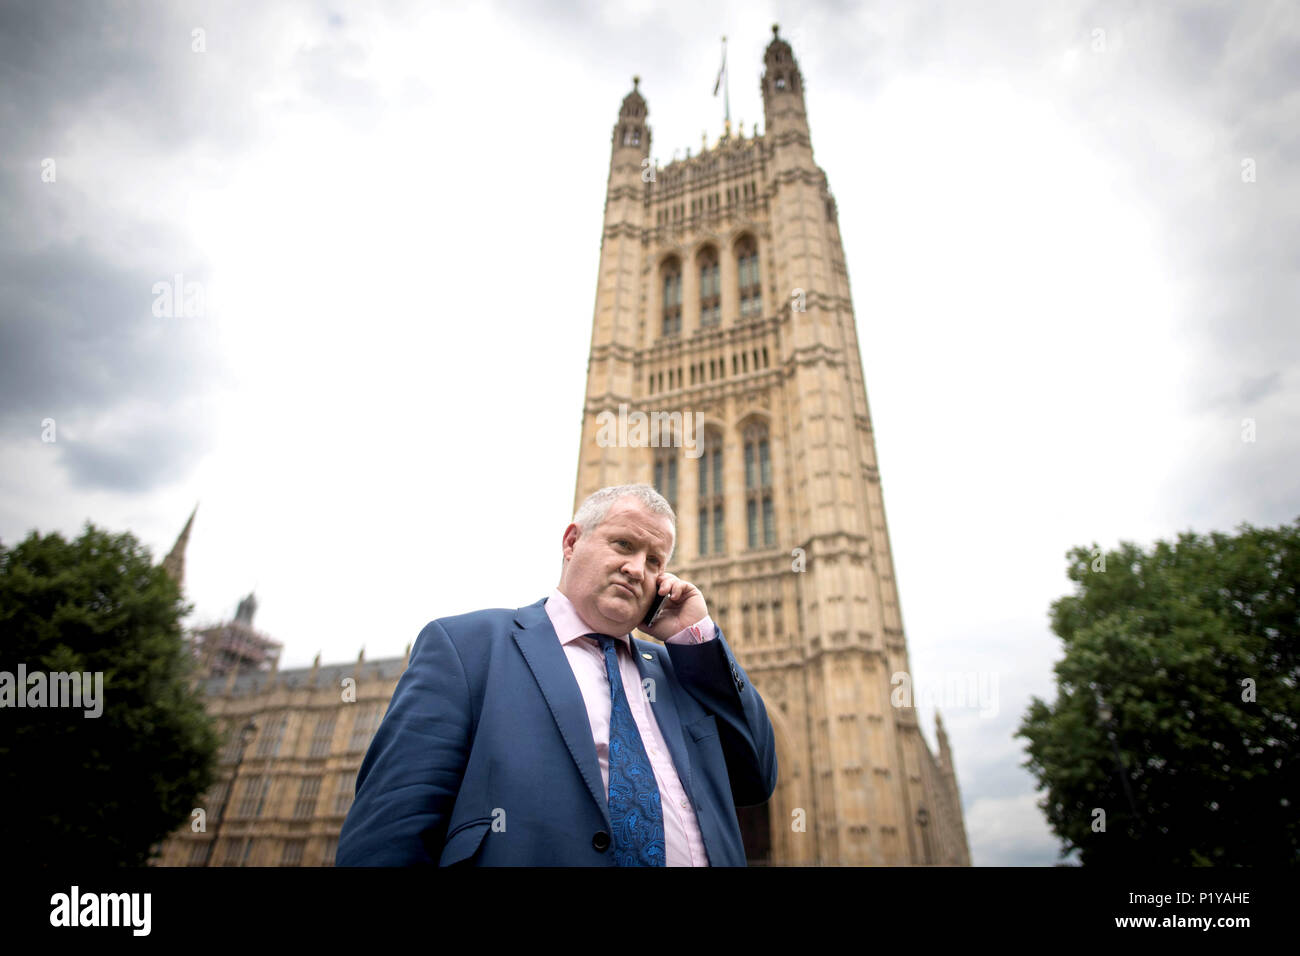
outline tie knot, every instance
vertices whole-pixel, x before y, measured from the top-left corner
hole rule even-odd
[[[595,633],[591,633],[585,636],[592,638],[604,651],[614,644],[616,638],[609,635]]]

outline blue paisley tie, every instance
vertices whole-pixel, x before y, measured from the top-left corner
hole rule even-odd
[[[652,768],[630,709],[621,679],[614,638],[607,635],[589,634],[602,646],[611,692],[608,805],[612,828],[612,850],[618,866],[666,866],[666,850],[660,795]]]

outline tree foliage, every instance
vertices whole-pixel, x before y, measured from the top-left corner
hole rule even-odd
[[[112,535],[88,523],[79,539],[68,541],[58,534],[32,535],[11,550],[0,544],[0,670],[16,676],[21,662],[29,675],[35,672],[103,672],[103,705],[100,717],[86,717],[84,709],[63,707],[4,708],[0,750],[0,784],[6,796],[3,843],[8,861],[45,866],[138,866],[146,864],[151,847],[183,823],[212,782],[218,737],[199,699],[189,692],[191,665],[183,647],[180,620],[187,611],[177,586],[130,533]]]
[[[1056,665],[1057,697],[1054,706],[1034,697],[1016,735],[1027,739],[1028,766],[1047,795],[1041,805],[1066,854],[1077,848],[1083,865],[1140,863],[1172,865],[1296,865],[1300,858],[1296,785],[1300,673],[1296,644],[1300,633],[1300,520],[1273,530],[1241,525],[1236,535],[1180,533],[1175,544],[1159,541],[1148,552],[1124,541],[1101,562],[1100,548],[1070,550],[1068,574],[1077,591],[1052,603],[1052,628],[1064,643],[1064,658]],[[1094,828],[1095,808],[1105,810],[1105,831]],[[1104,704],[1113,714],[1109,725],[1100,717]]]

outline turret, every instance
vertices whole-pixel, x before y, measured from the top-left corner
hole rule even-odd
[[[646,103],[639,91],[639,76],[633,76],[634,89],[623,99],[618,121],[615,125],[612,136],[613,153],[616,158],[621,149],[634,150],[638,158],[648,156],[651,134],[647,122],[648,111]]]
[[[771,139],[779,138],[785,132],[796,131],[802,135],[803,144],[808,145],[809,133],[802,76],[790,45],[780,37],[778,24],[773,24],[773,38],[766,49],[764,59],[764,72],[761,79],[761,91],[764,105],[765,135]]]
[[[623,99],[618,118],[611,133],[611,154],[605,215],[605,230],[623,225],[641,228],[646,185],[652,174],[646,171],[650,165],[649,153],[651,132],[647,123],[648,107],[639,90],[639,76],[633,76],[634,89]]]

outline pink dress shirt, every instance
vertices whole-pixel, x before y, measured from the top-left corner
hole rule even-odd
[[[664,822],[666,866],[709,866],[695,812],[681,782],[646,694],[640,691],[641,679],[633,654],[630,634],[616,636],[616,649],[621,677],[631,712],[653,768],[661,799]],[[611,692],[603,653],[595,641],[583,636],[598,631],[583,622],[571,601],[556,587],[544,607],[561,643],[585,702],[606,793],[609,785],[609,736],[611,709]],[[711,617],[706,618],[666,639],[668,643],[702,643],[716,637]]]

